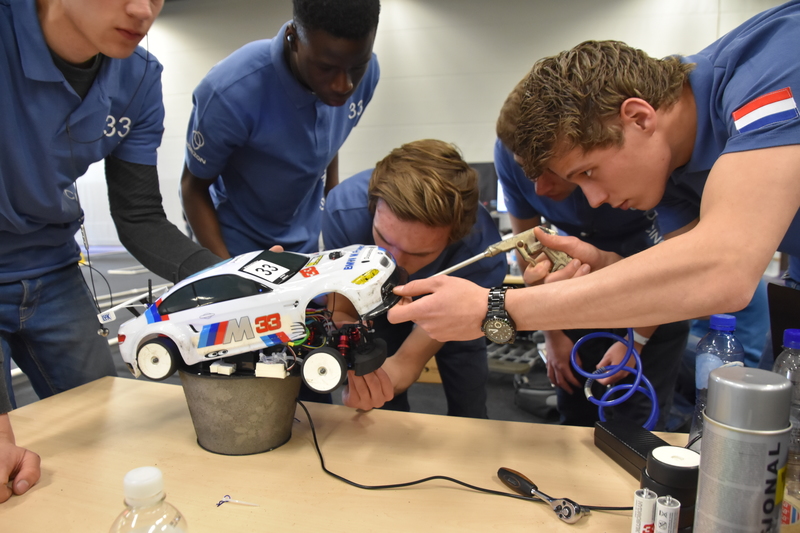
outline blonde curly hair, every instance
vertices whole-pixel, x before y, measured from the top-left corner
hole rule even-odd
[[[617,118],[624,101],[630,98],[642,98],[655,109],[668,109],[677,102],[694,64],[681,63],[679,57],[673,56],[662,59],[651,58],[644,52],[617,41],[586,41],[569,50],[536,62],[526,80],[524,93],[520,106],[515,140],[516,152],[523,160],[525,173],[532,178],[538,177],[546,167],[548,161],[559,152],[579,147],[585,151],[612,146],[622,146],[624,139]]]
[[[476,221],[479,197],[477,173],[463,159],[458,149],[453,145],[442,141],[429,139],[410,142],[395,149],[376,165],[368,186],[368,205],[370,212],[374,215],[378,200],[383,200],[395,216],[401,220],[419,222],[432,227],[451,227],[449,243],[459,241],[470,232]]]

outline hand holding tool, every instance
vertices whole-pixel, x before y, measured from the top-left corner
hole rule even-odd
[[[563,252],[550,249],[541,244],[535,236],[532,228],[489,246],[484,252],[455,265],[436,274],[433,276],[447,275],[482,259],[491,257],[516,249],[529,264],[536,265],[535,256],[543,253],[549,258],[553,265],[550,272],[554,272],[563,268],[573,259]],[[540,226],[542,230],[550,234],[557,234],[554,230]]]

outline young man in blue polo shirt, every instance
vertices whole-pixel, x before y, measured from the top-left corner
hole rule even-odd
[[[800,257],[800,117],[794,95],[800,90],[800,65],[791,51],[800,48],[800,2],[792,1],[757,15],[694,56],[656,59],[619,42],[588,42],[535,64],[528,78],[517,131],[517,149],[527,176],[535,178],[547,171],[580,186],[591,204],[645,210],[657,207],[663,228],[674,212],[678,228],[666,242],[624,259],[570,237],[550,237],[537,232],[545,245],[565,251],[577,260],[549,279],[578,278],[508,292],[505,309],[520,328],[537,329],[641,326],[737,310],[746,307],[776,250]],[[488,292],[453,278],[417,282],[395,290],[404,296],[427,295],[412,303],[391,309],[388,316],[394,321],[414,320],[437,340],[478,338]],[[530,280],[543,272],[530,270]]]
[[[462,159],[455,146],[436,140],[422,140],[406,144],[394,150],[372,170],[367,170],[345,180],[329,194],[323,218],[322,234],[325,247],[330,249],[355,244],[377,244],[392,253],[399,265],[408,271],[410,279],[423,279],[474,256],[501,239],[490,214],[478,203],[477,173]],[[343,392],[344,405],[365,410],[381,407],[410,411],[406,390],[417,380],[429,359],[435,355],[448,405],[447,415],[486,418],[486,383],[489,375],[485,340],[441,343],[433,340],[421,329],[408,324],[390,325],[384,316],[375,320],[376,335],[387,341],[389,357],[381,368],[369,375],[358,377],[349,371],[348,385]],[[463,268],[453,274],[485,287],[502,284],[507,267],[502,255]],[[348,301],[333,300],[334,311],[353,317],[353,311],[347,312]]]
[[[280,245],[289,251],[317,252],[324,193],[338,183],[338,151],[372,99],[379,77],[379,64],[372,51],[380,10],[379,0],[294,0],[294,18],[282,27],[275,38],[247,44],[214,67],[196,88],[193,96],[194,108],[187,132],[186,162],[180,187],[186,216],[199,242],[222,257]]]
[[[161,66],[153,56],[137,46],[162,8],[162,0],[0,0],[0,171],[0,342],[2,377],[7,378],[10,356],[27,375],[39,397],[45,397],[115,372],[106,338],[98,336],[97,312],[78,267],[79,249],[74,236],[84,218],[74,183],[90,164],[105,159],[111,212],[122,243],[146,266],[166,279],[178,279],[220,260],[188,239],[166,219],[161,204],[156,167],[156,151],[162,136]],[[39,456],[15,445],[7,413],[12,407],[5,379],[0,379],[0,482],[0,502],[26,491],[39,477]],[[13,477],[13,490],[5,485]]]
[[[526,177],[513,152],[519,107],[524,91],[523,79],[509,95],[500,111],[496,129],[498,137],[494,149],[494,164],[508,209],[512,230],[517,233],[542,224],[542,218],[557,226],[559,230],[600,248],[626,257],[656,245],[663,240],[655,211],[624,211],[605,205],[593,208],[578,187],[546,172],[534,182]],[[634,343],[641,356],[644,375],[650,380],[658,397],[659,416],[656,428],[664,431],[668,420],[681,361],[689,332],[689,322],[682,321],[655,327],[636,328]],[[574,329],[545,331],[548,377],[556,389],[561,424],[591,426],[599,419],[598,408],[586,399],[583,390],[586,379],[574,372],[570,362],[571,350],[580,338],[596,330]],[[619,364],[627,352],[627,345],[605,338],[584,341],[579,353],[578,362],[585,371],[592,372],[597,368]],[[648,419],[652,404],[644,395],[639,394],[605,412],[608,416],[623,415],[642,424]],[[614,382],[633,383],[633,375],[621,372],[597,383],[608,384]],[[608,330],[622,337],[626,336],[626,329]],[[597,390],[594,395],[601,396],[603,391]]]

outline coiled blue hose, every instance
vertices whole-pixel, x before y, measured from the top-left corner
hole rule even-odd
[[[634,346],[633,330],[629,327],[627,339],[609,332],[596,332],[585,335],[575,343],[570,356],[571,365],[577,373],[587,378],[584,388],[585,393],[588,400],[598,406],[599,417],[601,421],[606,421],[604,408],[618,405],[632,397],[636,392],[640,392],[650,399],[652,405],[650,415],[643,427],[651,432],[655,427],[659,417],[659,409],[657,395],[652,385],[642,372],[641,358]],[[584,371],[577,363],[577,356],[579,348],[584,342],[596,338],[609,338],[625,344],[627,348],[626,355],[618,365],[607,367],[601,367],[591,373]],[[634,384],[620,384],[609,388],[599,400],[591,394],[591,387],[595,380],[609,377],[621,371],[635,374]],[[626,364],[632,355],[636,364],[635,368],[630,368]],[[608,399],[614,395],[621,391],[628,391],[618,397],[610,400]],[[639,386],[643,383],[645,387]]]

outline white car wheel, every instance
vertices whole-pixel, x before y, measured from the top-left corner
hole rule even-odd
[[[302,370],[302,378],[306,385],[312,390],[318,393],[324,394],[329,393],[334,390],[342,384],[346,376],[346,365],[344,359],[338,351],[332,348],[324,347],[310,352],[306,357],[303,363]]]
[[[140,347],[137,354],[137,362],[140,370],[144,376],[152,380],[160,381],[170,377],[175,371],[177,367],[179,352],[173,341],[164,337],[160,337],[147,342]]]

